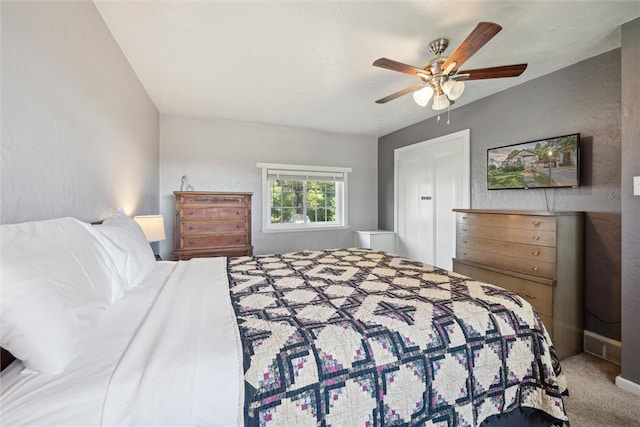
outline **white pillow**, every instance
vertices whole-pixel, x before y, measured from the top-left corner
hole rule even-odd
[[[121,249],[127,253],[127,261],[122,274],[128,280],[124,290],[130,289],[140,284],[147,275],[155,266],[155,256],[151,247],[145,236],[143,231],[139,224],[125,214],[122,209],[118,209],[113,216],[103,221],[103,224],[93,227]]]
[[[76,356],[76,339],[90,327],[103,311],[111,305],[121,294],[124,280],[116,265],[124,263],[127,256],[106,239],[95,235],[90,225],[71,218],[58,219],[0,226],[0,293],[0,345],[22,361],[26,368],[33,371],[48,373],[59,373]]]

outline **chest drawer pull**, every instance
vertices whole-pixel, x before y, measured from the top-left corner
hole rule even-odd
[[[531,223],[535,226],[536,226],[540,224],[541,222],[539,220],[535,220]]]
[[[462,219],[465,220],[468,218],[465,216],[463,216]]]
[[[524,298],[531,299],[535,299],[536,297],[527,293],[523,291],[516,291],[516,294]]]
[[[465,228],[461,229],[466,232],[468,230]]]
[[[204,204],[210,203],[214,203],[218,200],[217,199],[205,198],[200,198],[192,197],[194,198],[190,198],[190,202],[195,203],[206,203]]]
[[[533,251],[531,254],[535,256],[539,256],[540,255],[540,251]]]
[[[536,272],[540,269],[537,267],[532,267],[531,269],[532,271],[536,271]]]
[[[541,238],[538,236],[533,236],[532,239],[537,241],[538,240]]]

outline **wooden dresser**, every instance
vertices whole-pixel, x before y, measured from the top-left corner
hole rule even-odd
[[[175,247],[174,256],[176,260],[185,260],[196,257],[231,256],[247,256],[252,255],[253,251],[251,244],[251,193],[209,192],[196,191],[192,192],[174,192],[176,213],[175,222]]]
[[[453,271],[514,291],[529,302],[536,309],[552,338],[558,356],[562,359],[582,351],[583,335],[583,242],[584,212],[516,211],[498,210],[455,209],[457,225],[456,256],[453,260]]]

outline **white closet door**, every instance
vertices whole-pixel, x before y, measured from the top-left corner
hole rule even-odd
[[[424,199],[433,193],[433,187],[430,179],[431,173],[426,169],[423,155],[411,155],[404,155],[399,157],[396,162],[397,180],[399,184],[398,193],[398,202],[402,208],[398,210],[398,250],[401,255],[410,257],[430,264],[434,264],[434,237],[432,204]]]
[[[398,149],[395,152],[395,228],[398,235],[398,252],[402,255],[450,270],[452,269],[452,259],[455,255],[455,218],[452,208],[469,208],[470,192],[469,131],[467,130]]]

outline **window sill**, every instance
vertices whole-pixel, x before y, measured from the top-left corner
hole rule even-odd
[[[296,232],[319,231],[344,230],[351,228],[347,225],[342,226],[338,225],[328,225],[326,226],[302,226],[280,227],[262,227],[261,230],[264,233],[277,233]]]

